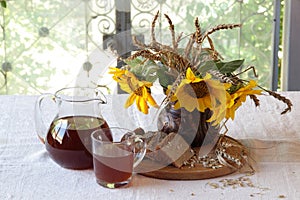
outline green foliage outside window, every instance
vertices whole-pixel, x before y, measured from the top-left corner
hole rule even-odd
[[[6,8],[6,1],[5,0],[1,0],[0,3],[1,3],[1,7]]]
[[[59,79],[81,68],[76,59],[85,54],[87,37],[86,32],[86,21],[93,20],[91,16],[95,15],[93,10],[86,20],[84,3],[98,1],[92,0],[88,1],[76,0],[40,0],[30,1],[24,0],[6,1],[0,0],[2,8],[0,8],[0,59],[1,63],[0,84],[0,94],[38,94],[54,87],[50,83],[57,82],[56,89],[66,85],[59,85]],[[219,24],[241,23],[243,28],[223,32],[221,31],[213,35],[215,47],[227,62],[234,59],[245,59],[245,67],[252,65],[257,69],[259,85],[270,88],[271,61],[273,53],[272,49],[274,0],[255,1],[217,0],[168,0],[158,1],[151,0],[137,2],[144,3],[149,7],[151,3],[157,6],[146,11],[137,9],[139,5],[131,6],[133,19],[133,13],[145,14],[150,22],[156,12],[165,13],[172,17],[178,34],[183,30],[188,33],[194,29],[194,18],[198,16],[203,31]],[[97,36],[93,45],[101,45],[102,37]],[[167,34],[167,24],[161,24],[161,32]],[[139,26],[138,22],[132,21],[132,28]],[[67,64],[59,64],[58,59],[65,60]],[[74,63],[78,64],[77,68],[70,69]],[[254,76],[250,70],[245,76]],[[7,84],[5,84],[4,76],[6,78]],[[131,0],[132,4],[137,1]]]

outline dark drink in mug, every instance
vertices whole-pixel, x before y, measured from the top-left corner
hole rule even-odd
[[[114,157],[94,155],[93,164],[94,162],[94,170],[97,182],[116,183],[122,183],[128,181],[130,181],[131,175],[132,177],[133,165],[133,153],[128,153],[128,155]]]
[[[107,129],[100,129],[93,132],[91,136],[92,140],[93,161],[94,167],[94,171],[96,178],[97,183],[102,186],[108,188],[117,188],[125,186],[129,184],[132,178],[134,168],[141,162],[145,154],[146,150],[146,143],[138,136],[134,132],[129,130],[116,127],[111,127]],[[107,139],[107,132],[112,136],[112,141]]]

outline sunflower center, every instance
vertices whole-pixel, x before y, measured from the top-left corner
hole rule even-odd
[[[142,97],[143,95],[143,88],[146,87],[147,93],[149,93],[150,95],[151,91],[150,88],[149,88],[145,86],[141,86],[143,87],[139,87],[135,90],[134,91],[135,94]]]
[[[142,88],[143,89],[142,87],[138,87],[134,92],[135,94],[139,96],[143,96]]]
[[[206,83],[203,81],[202,81],[195,83],[191,83],[184,88],[184,91],[188,94],[194,98],[202,98],[209,94],[209,90]]]

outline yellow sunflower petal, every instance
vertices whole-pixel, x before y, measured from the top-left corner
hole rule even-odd
[[[112,74],[116,74],[121,75],[119,74],[124,74],[126,70],[125,70],[119,68],[113,67],[109,67],[109,72],[107,73]]]
[[[141,97],[137,95],[135,99],[136,103],[136,105],[139,111],[142,111],[141,107],[140,102]]]
[[[149,94],[147,98],[147,100],[151,106],[155,107],[156,108],[160,107],[158,105],[152,96]]]
[[[180,109],[181,105],[180,107],[180,104],[178,100],[174,105],[174,109],[176,110]]]
[[[211,98],[209,95],[203,98],[204,107],[205,106],[207,108],[211,108],[215,106],[215,99]]]
[[[223,119],[224,119],[226,115],[225,116],[226,109],[223,108],[223,106],[220,106],[214,110],[212,115],[210,119],[207,120],[207,122],[213,122],[212,125],[215,126],[221,123]]]
[[[211,79],[212,76],[210,75],[212,74],[206,73],[205,78],[204,76],[203,80],[207,80]]]
[[[199,98],[201,99],[198,99],[197,109],[201,112],[204,112],[206,108],[204,104],[204,102],[203,98]]]
[[[148,108],[149,108],[146,101],[143,97],[137,96],[136,100],[136,104],[139,110],[140,111],[144,113],[144,114],[148,114]]]
[[[131,94],[130,95],[127,100],[125,104],[125,108],[127,108],[133,104],[136,97],[137,96],[133,93]]]
[[[190,80],[194,80],[196,77],[192,71],[190,67],[189,67],[186,72],[186,79]]]
[[[230,119],[234,119],[234,114],[235,110],[232,108],[228,108],[226,112],[226,118],[228,119],[232,118]]]
[[[123,83],[120,83],[119,81],[119,85],[122,90],[130,94],[131,93],[133,92],[131,88],[129,86],[127,82]]]

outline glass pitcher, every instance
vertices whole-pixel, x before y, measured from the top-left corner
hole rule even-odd
[[[92,88],[72,87],[58,90],[55,94],[43,94],[37,99],[35,107],[35,118],[36,130],[40,139],[44,144],[50,156],[56,163],[65,168],[74,169],[85,169],[92,168],[93,164],[91,150],[91,133],[95,130],[108,127],[107,123],[103,118],[101,114],[101,105],[107,103],[105,97],[99,88]],[[54,119],[47,123],[47,110],[55,111]]]

